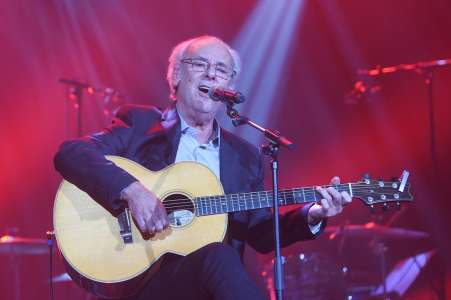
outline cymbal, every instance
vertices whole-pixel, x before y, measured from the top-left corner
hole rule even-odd
[[[347,225],[342,227],[340,226],[330,226],[325,228],[325,233],[329,234],[329,240],[332,240],[338,236],[343,235],[348,237],[363,238],[395,239],[404,240],[414,240],[428,238],[429,234],[425,232],[421,231],[403,228],[393,227],[388,227],[379,225],[373,222],[370,222],[363,225]]]
[[[55,283],[67,282],[72,281],[72,280],[68,273],[62,273],[62,274],[55,276],[52,278],[52,281]]]
[[[27,238],[8,235],[3,235],[5,236],[0,237],[0,254],[9,254],[32,255],[40,255],[49,253],[49,249],[47,244],[47,240],[43,239],[33,238]]]

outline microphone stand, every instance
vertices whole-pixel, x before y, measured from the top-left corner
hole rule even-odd
[[[89,88],[89,85],[86,83],[80,82],[76,80],[61,78],[58,81],[61,83],[72,87],[71,90],[71,95],[73,95],[76,104],[77,112],[77,136],[80,137],[82,136],[82,106],[83,90]]]
[[[278,183],[278,173],[279,169],[278,164],[278,155],[279,147],[282,146],[286,147],[291,151],[295,145],[289,140],[277,131],[265,128],[254,122],[248,118],[240,115],[233,107],[235,103],[232,101],[226,101],[227,110],[227,114],[232,120],[233,125],[236,127],[246,124],[262,132],[268,140],[267,144],[261,146],[262,153],[270,157],[271,157],[271,164],[273,184],[273,203],[274,225],[274,233],[275,255],[274,272],[275,292],[277,300],[283,300],[283,290],[284,292],[282,259],[280,251],[279,208]]]
[[[434,172],[437,176],[439,166],[437,158],[436,139],[435,117],[433,91],[433,75],[436,68],[447,66],[451,66],[451,58],[443,59],[419,62],[412,64],[403,64],[383,67],[379,66],[372,69],[359,69],[357,72],[358,75],[369,77],[377,77],[392,73],[404,71],[414,71],[424,76],[424,81],[427,88],[427,96],[429,112],[429,148],[431,161]]]

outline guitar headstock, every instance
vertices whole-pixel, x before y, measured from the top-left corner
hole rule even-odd
[[[377,204],[383,204],[383,208],[388,208],[390,203],[395,203],[399,208],[402,202],[409,202],[413,201],[413,197],[410,191],[410,183],[408,182],[409,172],[404,170],[401,177],[399,180],[386,181],[382,180],[371,180],[367,174],[361,181],[351,184],[352,188],[353,197],[361,199],[364,203],[372,208]]]

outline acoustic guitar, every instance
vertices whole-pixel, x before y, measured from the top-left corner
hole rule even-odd
[[[107,156],[107,158],[136,178],[162,200],[168,214],[170,225],[167,229],[151,238],[144,238],[136,226],[128,209],[117,215],[112,214],[75,185],[63,180],[57,192],[54,207],[54,229],[58,245],[66,264],[68,272],[75,282],[97,296],[105,298],[123,297],[134,294],[157,270],[165,253],[186,255],[212,242],[220,242],[224,239],[227,228],[227,213],[241,211],[272,207],[272,191],[266,191],[230,194],[225,195],[221,183],[211,170],[200,164],[193,162],[179,162],[157,172],[150,171],[133,161],[118,156]],[[402,179],[393,181],[379,181],[368,179],[353,183],[340,184],[333,186],[340,191],[347,191],[352,197],[361,199],[366,205],[372,206],[380,203],[386,205],[392,201],[399,205],[403,201],[412,201],[412,196],[409,191],[410,185],[407,181],[408,172],[404,171]],[[313,187],[280,190],[278,202],[282,205],[301,204],[318,201],[320,196]]]

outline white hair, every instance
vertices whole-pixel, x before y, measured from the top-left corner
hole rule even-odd
[[[223,41],[219,38],[212,36],[205,35],[197,37],[182,42],[178,44],[173,48],[171,53],[169,57],[169,63],[166,78],[168,82],[170,91],[170,98],[175,101],[176,95],[177,86],[176,79],[181,65],[181,61],[184,57],[185,53],[188,48],[192,43],[200,40],[209,39],[215,40],[220,42],[226,47],[230,54],[233,60],[233,69],[235,73],[235,79],[239,75],[241,68],[241,60],[238,52],[233,49]]]

